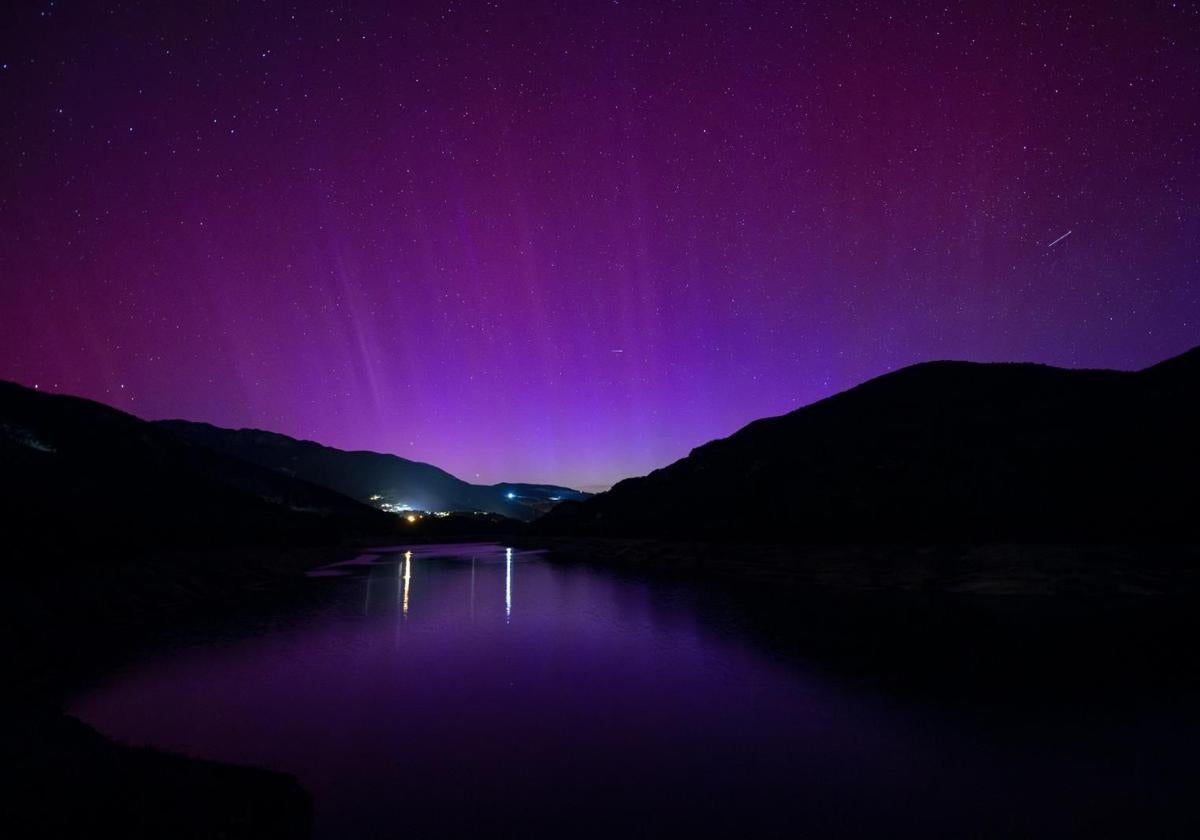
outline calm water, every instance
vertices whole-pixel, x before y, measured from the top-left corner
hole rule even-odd
[[[723,608],[719,593],[622,578],[494,545],[414,547],[411,552],[380,552],[318,573],[328,596],[320,603],[174,641],[75,700],[70,711],[122,741],[292,772],[315,795],[317,836],[660,836],[685,830],[695,835],[889,835],[920,830],[927,836],[1027,832],[1057,837],[1104,826],[1109,816],[1158,805],[1172,793],[1121,739],[1154,740],[1145,730],[1107,733],[1113,743],[1081,753],[1037,731],[1016,738],[987,724],[838,680],[792,656],[777,655],[745,632],[740,607]]]

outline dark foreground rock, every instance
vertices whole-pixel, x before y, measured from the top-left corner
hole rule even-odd
[[[5,633],[0,635],[0,646],[9,681],[0,709],[0,757],[8,780],[0,799],[0,837],[302,838],[310,835],[312,799],[293,777],[267,770],[235,766],[119,744],[58,710],[62,697],[155,644],[159,636],[239,610],[308,597],[305,570],[352,555],[354,548],[199,551],[168,548],[119,551],[104,550],[101,543],[91,551],[53,552],[54,562],[29,554],[10,569]]]
[[[0,814],[6,837],[66,837],[93,836],[175,838],[303,838],[310,835],[312,799],[291,776],[270,771],[198,760],[153,750],[118,745],[75,719],[59,713],[48,705],[7,710],[0,737],[7,767],[9,803]]]

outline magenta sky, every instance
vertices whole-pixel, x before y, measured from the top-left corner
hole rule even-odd
[[[1191,3],[662,3],[513,0],[483,4],[343,3],[17,3],[0,33],[0,377],[99,399],[149,418],[178,417],[263,427],[344,447],[379,449],[435,463],[469,480],[545,480],[591,487],[662,465],[756,417],[783,412],[900,365],[940,357],[1137,368],[1200,342],[1200,13]]]

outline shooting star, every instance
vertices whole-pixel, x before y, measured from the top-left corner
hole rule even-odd
[[[1067,232],[1048,244],[1047,249],[1051,248],[1071,235],[1072,231],[1068,230]]]

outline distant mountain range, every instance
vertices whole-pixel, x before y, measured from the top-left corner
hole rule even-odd
[[[93,544],[107,548],[158,543],[186,546],[329,542],[355,535],[388,534],[397,530],[397,510],[482,511],[528,521],[564,499],[585,499],[587,494],[561,487],[523,484],[471,485],[433,466],[377,453],[342,451],[268,432],[224,429],[185,421],[149,422],[91,400],[46,393],[0,380],[0,504],[11,540],[62,545]]]
[[[396,518],[324,487],[190,443],[168,429],[95,402],[70,396],[47,394],[7,382],[0,382],[0,504],[6,523],[6,539],[94,547],[101,552],[123,545],[159,543],[171,546],[299,543],[337,540],[349,534],[386,533],[395,528]]]
[[[559,506],[533,525],[541,533],[823,542],[956,541],[1195,541],[1200,535],[1200,352],[1199,348],[1139,372],[1060,369],[1041,365],[934,362],[907,367],[788,414],[751,423],[730,437],[704,444],[679,461],[643,477],[627,479],[589,500]]]
[[[532,525],[534,533],[814,542],[977,541],[1194,541],[1200,538],[1196,484],[1200,463],[1200,357],[1200,348],[1142,371],[1071,370],[1031,364],[926,363],[905,368],[786,415],[755,421],[730,437],[703,445],[682,460],[593,497],[562,486],[518,484],[474,485],[430,465],[374,452],[347,452],[265,431],[228,429],[182,421],[147,422],[98,403],[0,382],[0,502],[14,538],[78,542],[181,541],[190,544],[309,541],[396,530],[396,518],[381,510],[485,511],[527,521],[549,511]]]
[[[188,421],[163,421],[155,424],[184,440],[334,490],[356,500],[392,510],[459,511],[485,511],[528,522],[564,500],[584,500],[590,495],[570,488],[551,485],[508,483],[481,485],[468,483],[435,466],[386,454],[364,451],[345,451],[275,433],[250,429],[232,430]]]

